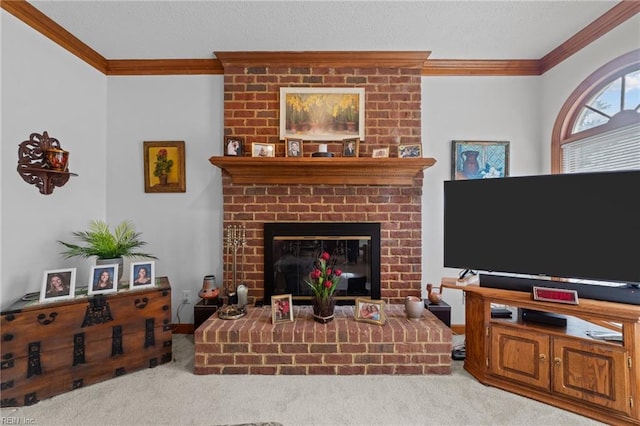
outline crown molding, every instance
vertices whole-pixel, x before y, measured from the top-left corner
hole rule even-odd
[[[106,75],[107,69],[107,60],[102,56],[65,29],[45,15],[36,8],[24,0],[0,1],[1,8],[73,54]]]
[[[328,51],[298,52],[256,51],[254,52],[213,52],[224,68],[231,67],[264,66],[290,66],[323,67],[396,68],[422,68],[430,53],[429,51]]]
[[[640,1],[636,0],[624,0],[617,4],[608,11],[588,25],[566,41],[539,60],[541,73],[543,74],[577,52],[640,12]]]
[[[529,76],[541,74],[538,60],[462,60],[440,59],[431,59],[427,61],[422,69],[422,76]]]
[[[148,60],[109,60],[106,73],[108,75],[170,75],[223,74],[224,70],[219,61],[214,59],[150,59]]]
[[[516,76],[541,75],[611,30],[640,12],[640,0],[623,0],[541,59],[534,60],[428,59],[430,51],[416,51],[382,52],[368,51],[270,52],[215,52],[217,58],[207,59],[150,59],[108,60],[45,15],[25,0],[1,0],[0,7],[106,75],[163,75],[224,74],[225,66],[253,66],[278,65],[316,67],[338,67],[342,66],[361,67],[419,68],[423,76]]]

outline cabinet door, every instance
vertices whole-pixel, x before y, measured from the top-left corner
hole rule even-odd
[[[629,380],[628,369],[625,360],[627,356],[625,351],[622,347],[590,341],[558,337],[553,337],[553,376],[552,385],[555,392],[601,406],[606,407],[628,414],[630,409],[629,396],[627,392]]]
[[[491,327],[490,368],[491,373],[514,381],[546,390],[549,390],[550,364],[548,359],[550,350],[549,337],[544,334],[516,327],[509,326],[493,323]]]

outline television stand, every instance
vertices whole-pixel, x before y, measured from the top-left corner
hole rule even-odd
[[[581,298],[578,305],[533,300],[529,292],[515,291],[483,287],[475,285],[458,286],[455,278],[444,278],[441,288],[455,288],[465,292],[465,353],[464,368],[480,382],[586,416],[608,424],[640,425],[640,311],[640,305],[610,302]],[[496,318],[491,315],[491,304],[502,305],[512,310],[527,309],[566,316],[568,326],[562,327],[524,321],[515,314],[510,318]],[[620,335],[614,341],[597,338],[612,331]]]

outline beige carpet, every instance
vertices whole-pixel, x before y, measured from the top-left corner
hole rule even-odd
[[[0,423],[19,425],[195,425],[269,424],[274,426],[317,425],[594,425],[599,423],[566,411],[481,384],[462,369],[462,362],[454,361],[453,374],[444,376],[200,376],[192,374],[194,352],[193,335],[175,335],[174,340],[174,362],[130,374],[51,398],[28,407],[1,409]],[[460,343],[461,336],[455,336],[454,344]]]

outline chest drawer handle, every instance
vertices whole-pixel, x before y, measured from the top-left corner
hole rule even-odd
[[[10,333],[6,333],[5,335],[4,333],[2,340],[6,342],[13,340],[14,335]]]
[[[147,306],[148,302],[148,298],[145,297],[141,299],[135,299],[134,304],[136,308],[141,309],[145,308]]]
[[[48,315],[50,319],[46,319],[46,315],[42,313],[38,315],[37,319],[40,324],[44,325],[48,325],[54,322],[58,314],[55,312],[53,312]]]

